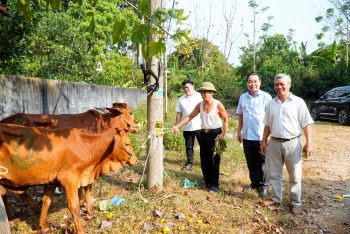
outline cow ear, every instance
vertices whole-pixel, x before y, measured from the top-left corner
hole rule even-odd
[[[127,108],[127,104],[125,103],[113,103],[113,107],[116,108],[118,107]]]
[[[113,138],[114,140],[113,152],[115,152],[119,146],[120,144],[121,136],[118,134],[114,134]]]
[[[118,108],[112,107],[114,108],[105,108],[112,113],[117,114],[122,114],[123,113],[123,109],[122,108]]]
[[[132,113],[132,109],[125,103],[113,103],[113,108],[122,108],[126,110],[131,116]]]

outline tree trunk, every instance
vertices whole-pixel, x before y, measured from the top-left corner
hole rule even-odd
[[[10,234],[10,230],[7,216],[3,201],[1,195],[0,197],[0,233],[3,234]]]

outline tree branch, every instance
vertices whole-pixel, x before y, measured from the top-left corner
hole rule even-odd
[[[136,6],[135,6],[131,3],[126,0],[123,1],[132,8],[138,13],[139,13],[139,12]],[[172,34],[171,34],[160,26],[158,25],[156,25],[156,27],[163,31],[165,33],[170,36],[172,36]],[[152,23],[152,20],[148,17],[150,16],[145,15],[141,16],[144,17],[149,21],[147,22]]]

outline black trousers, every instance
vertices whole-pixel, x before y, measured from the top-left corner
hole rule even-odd
[[[251,182],[251,187],[256,188],[262,187],[268,189],[269,185],[268,176],[268,164],[265,155],[260,154],[260,141],[254,141],[243,139],[243,146],[247,164],[249,170],[249,174]]]
[[[211,131],[207,133],[203,131],[201,131],[200,138],[200,153],[201,167],[204,179],[204,181],[206,185],[219,187],[219,175],[220,159],[220,155],[213,155],[214,139],[221,133],[221,129],[216,129],[218,130]]]
[[[186,154],[187,160],[187,164],[192,164],[193,166],[194,158],[194,146],[195,138],[197,138],[197,140],[199,143],[200,145],[200,134],[201,130],[198,130],[194,131],[183,131],[183,135],[185,140]]]

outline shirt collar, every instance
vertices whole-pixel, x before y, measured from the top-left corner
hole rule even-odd
[[[294,100],[296,96],[291,93],[293,92],[290,92],[290,94],[286,100],[291,99],[293,101]],[[275,96],[277,97],[273,98],[277,101],[279,101],[278,95]]]
[[[260,88],[257,93],[253,96],[250,94],[249,89],[248,92],[249,97],[255,97],[260,95],[261,91]]]

